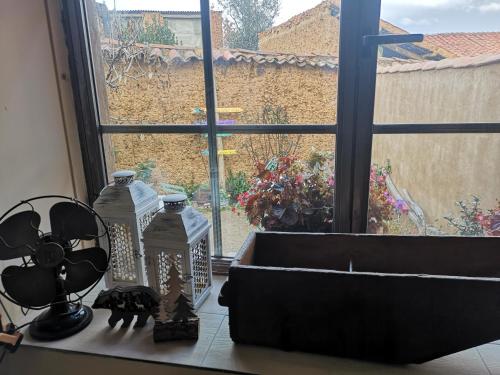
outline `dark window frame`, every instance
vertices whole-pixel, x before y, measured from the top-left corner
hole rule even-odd
[[[216,136],[217,132],[229,131],[235,134],[336,134],[336,173],[334,231],[344,233],[366,233],[372,141],[374,134],[435,134],[458,133],[500,133],[500,123],[406,124],[373,124],[378,44],[363,43],[366,35],[378,35],[381,0],[342,0],[340,16],[340,35],[337,114],[337,124],[311,125],[304,124],[216,126],[216,98],[212,59],[209,0],[200,0],[204,63],[205,94],[207,113],[207,126],[187,125],[103,125],[99,112],[91,46],[89,34],[93,32],[86,19],[86,3],[93,0],[63,0],[63,20],[69,53],[70,68],[82,155],[89,203],[93,203],[107,182],[102,136],[106,134],[131,134],[135,133],[170,134],[208,133],[210,173],[215,247],[215,257],[222,258],[222,246],[218,183],[217,147]]]

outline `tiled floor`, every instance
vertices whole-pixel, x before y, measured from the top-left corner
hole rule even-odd
[[[438,359],[421,365],[391,366],[360,361],[296,352],[287,352],[263,347],[239,345],[234,345],[229,336],[227,309],[217,304],[217,297],[224,278],[216,275],[214,289],[210,297],[203,305],[198,312],[201,319],[199,340],[195,342],[175,342],[154,344],[152,338],[152,321],[143,329],[138,330],[110,329],[106,323],[109,313],[102,310],[96,310],[94,319],[89,327],[77,335],[63,340],[47,343],[36,342],[27,337],[24,344],[35,347],[121,358],[126,358],[159,363],[179,364],[249,373],[268,374],[305,374],[309,375],[320,374],[440,374],[465,375],[500,374],[500,341]]]

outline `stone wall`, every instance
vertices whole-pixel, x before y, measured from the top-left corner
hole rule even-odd
[[[422,134],[418,135],[374,135],[373,161],[379,164],[390,158],[393,169],[393,179],[399,189],[405,189],[423,209],[430,224],[455,210],[455,201],[470,198],[473,193],[481,197],[484,208],[492,208],[499,195],[500,173],[497,164],[500,159],[500,134]],[[375,119],[376,123],[440,123],[497,122],[500,118],[499,84],[500,80],[500,63],[483,64],[477,63],[464,64],[459,60],[412,64],[383,68],[378,75]],[[337,70],[285,64],[235,61],[215,64],[218,108],[241,108],[242,113],[220,114],[220,120],[234,119],[237,124],[256,123],[260,112],[266,104],[285,107],[291,123],[318,124],[335,124],[336,118]],[[124,79],[117,89],[108,91],[111,121],[117,123],[151,123],[192,124],[200,120],[193,112],[194,107],[205,107],[202,61],[196,60],[180,64],[164,64],[140,68],[152,71],[139,79]],[[157,180],[174,184],[202,183],[208,181],[207,139],[200,135],[113,135],[113,141],[117,168],[132,168],[148,159],[155,160]],[[220,138],[219,148],[236,153],[220,157],[224,170],[243,171],[251,176],[254,171],[254,163],[245,146],[251,137],[255,143],[263,142],[264,136],[230,135]],[[334,148],[334,136],[302,136],[297,153],[300,158],[306,159],[313,150],[331,152]]]
[[[297,54],[314,54],[338,56],[339,38],[340,23],[338,18],[331,12],[336,9],[334,4],[336,1],[329,0],[321,3],[317,6],[292,18],[281,25],[272,28],[259,34],[259,49],[263,51],[275,51],[292,53]]]
[[[211,10],[210,14],[211,16],[211,24],[212,44],[212,48],[219,49],[223,47],[223,22],[222,11]]]
[[[221,120],[233,119],[238,124],[255,124],[264,106],[283,107],[287,112],[290,123],[303,124],[336,124],[336,114],[337,70],[309,66],[303,67],[287,64],[281,65],[270,63],[242,62],[228,62],[215,64],[218,108],[241,108],[241,113],[219,114]],[[116,89],[108,89],[109,113],[111,123],[126,124],[192,124],[201,120],[192,110],[205,107],[203,71],[203,62],[196,60],[180,64],[166,64],[136,68],[150,72],[137,79],[124,78]],[[159,180],[173,184],[203,183],[208,180],[207,158],[203,151],[207,149],[207,140],[202,135],[112,135],[113,146],[116,163],[115,168],[131,168],[149,159],[157,163],[156,173]],[[242,171],[250,175],[254,172],[254,163],[247,151],[250,135],[226,135],[220,138],[220,149],[235,150],[236,154],[221,157],[225,170]],[[332,151],[334,147],[334,136],[301,136],[297,151],[298,157],[307,158],[312,151]],[[264,141],[265,137],[254,135],[252,139],[254,145]],[[128,76],[140,76],[139,71],[130,71]],[[292,141],[298,136],[291,136]]]

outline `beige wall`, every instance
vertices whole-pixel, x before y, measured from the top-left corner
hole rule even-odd
[[[452,134],[444,135],[422,134],[420,135],[376,135],[374,139],[373,152],[373,160],[380,163],[389,158],[393,167],[393,178],[398,188],[407,190],[414,199],[423,209],[430,224],[434,221],[453,211],[455,201],[462,199],[470,199],[473,193],[481,198],[483,208],[493,208],[500,197],[500,134]],[[375,116],[375,123],[434,123],[500,122],[500,63],[490,65],[466,68],[378,74]]]
[[[76,128],[72,94],[67,64],[67,57],[57,1],[48,1],[50,8],[48,13],[43,0],[1,0],[0,5],[0,50],[3,56],[0,77],[0,211],[4,211],[21,200],[33,196],[47,194],[62,194],[85,199],[85,188]],[[49,26],[47,13],[51,21]]]

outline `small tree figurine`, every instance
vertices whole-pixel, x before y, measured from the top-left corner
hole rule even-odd
[[[154,341],[156,342],[185,339],[197,339],[199,330],[199,319],[193,311],[192,305],[189,299],[185,294],[183,290],[183,286],[185,282],[182,278],[175,262],[172,262],[169,270],[167,284],[168,292],[166,296],[168,301],[165,306],[167,318],[165,321],[160,319],[156,320],[153,333]]]
[[[176,263],[174,259],[170,258],[172,259],[168,274],[167,285],[167,303],[166,308],[169,315],[173,312],[176,305],[176,301],[182,294],[184,281],[181,276]]]
[[[179,321],[186,322],[190,319],[198,319],[197,315],[193,311],[192,305],[188,299],[184,294],[181,294],[176,301],[176,306],[174,310],[174,314],[172,318],[173,321]]]

